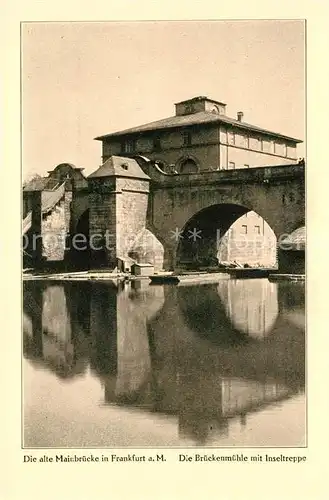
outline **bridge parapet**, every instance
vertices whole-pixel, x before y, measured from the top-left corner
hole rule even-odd
[[[168,174],[160,173],[159,170],[151,167],[148,172],[153,182],[155,188],[183,186],[214,184],[222,184],[226,183],[233,184],[260,184],[302,178],[305,176],[305,166],[301,164],[292,164],[290,165],[282,165],[267,167],[260,167],[232,170],[223,170],[213,171],[191,174]]]

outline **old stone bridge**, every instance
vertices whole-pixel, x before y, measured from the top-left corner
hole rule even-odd
[[[198,246],[204,254],[216,256],[220,239],[237,219],[249,211],[257,212],[269,225],[278,239],[305,225],[305,164],[296,164],[234,170],[209,171],[195,174],[166,174],[157,165],[142,157],[129,158],[112,156],[86,179],[80,170],[69,164],[61,164],[51,172],[42,189],[24,192],[24,213],[23,232],[27,235],[40,234],[42,243],[32,248],[29,242],[28,251],[35,261],[42,260],[64,260],[76,263],[78,267],[84,265],[114,267],[120,262],[132,260],[153,263],[156,268],[174,269]],[[53,246],[44,244],[48,233],[64,233],[69,244],[65,251],[54,252]],[[84,244],[80,235],[85,235],[88,243]]]
[[[200,242],[205,247],[213,247],[214,252],[218,243],[218,236],[222,237],[234,222],[240,217],[251,210],[259,214],[270,226],[278,239],[305,224],[304,171],[304,166],[298,165],[266,167],[249,169],[211,172],[202,174],[182,175],[166,178],[160,175],[155,178],[152,190],[149,224],[155,234],[163,243],[166,252],[164,261],[177,263],[186,249],[186,244],[192,244],[185,238],[176,243],[175,238],[170,237],[176,229],[183,230],[183,236],[190,231],[190,237],[194,229],[200,230],[203,237]]]

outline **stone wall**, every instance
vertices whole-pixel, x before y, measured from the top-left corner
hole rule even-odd
[[[116,259],[116,194],[110,192],[106,193],[91,193],[89,198],[90,202],[89,236],[90,240],[92,262],[107,265],[105,264],[115,265]],[[106,244],[106,233],[108,236],[108,244]]]
[[[70,231],[71,221],[71,213],[72,195],[72,191],[66,191],[64,196],[64,200],[65,220],[65,225],[67,235]]]
[[[71,210],[70,210],[72,198],[72,192],[66,191],[63,198],[49,213],[42,216],[42,257],[48,261],[63,261],[66,255],[66,241],[70,230]]]
[[[40,261],[42,253],[42,241],[41,234],[42,236],[41,223],[42,223],[41,216],[41,204],[42,206],[41,197],[41,191],[33,191],[28,193],[28,198],[29,202],[28,211],[31,211],[31,226],[28,232],[24,235],[23,240],[23,247],[26,253],[24,255],[24,266],[28,266],[36,264]]]
[[[63,200],[48,214],[43,216],[42,221],[42,247],[43,245],[42,256],[48,261],[60,261],[64,259],[65,249],[66,224],[65,203]]]
[[[137,154],[144,155],[163,164],[165,171],[169,171],[169,167],[172,163],[179,172],[181,161],[186,157],[194,157],[199,167],[200,171],[219,168],[224,169],[229,168],[229,162],[233,162],[236,168],[252,167],[291,164],[296,160],[296,145],[287,139],[276,139],[275,141],[260,134],[229,128],[224,125],[215,124],[211,126],[188,127],[191,134],[191,144],[185,145],[183,137],[183,129],[173,130],[162,130],[151,131],[135,138],[131,137],[134,142],[134,152],[124,153],[122,147],[125,139],[118,137],[108,138],[103,141],[103,157],[107,158],[112,155],[119,155],[123,154],[129,156]],[[160,137],[160,146],[155,148],[154,137]]]
[[[149,181],[135,179],[117,178],[116,183],[116,188],[117,192],[116,199],[116,255],[121,258],[128,257],[128,254],[138,234],[145,228],[148,202]]]
[[[93,260],[95,264],[102,263],[107,266],[113,267],[117,266],[117,258],[123,259],[127,258],[137,236],[146,226],[149,181],[139,179],[114,176],[110,178],[96,178],[91,180],[89,200],[90,210],[90,240]]]

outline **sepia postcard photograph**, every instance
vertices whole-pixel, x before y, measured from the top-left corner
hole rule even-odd
[[[22,199],[22,445],[23,449],[208,448],[300,448],[307,447],[306,320],[305,300],[306,224],[305,177],[306,163],[306,24],[304,20],[269,20],[102,22],[25,22],[21,23]]]

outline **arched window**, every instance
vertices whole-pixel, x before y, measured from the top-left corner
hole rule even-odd
[[[196,173],[198,172],[198,168],[196,162],[192,159],[188,158],[181,163],[180,169],[180,173]]]

